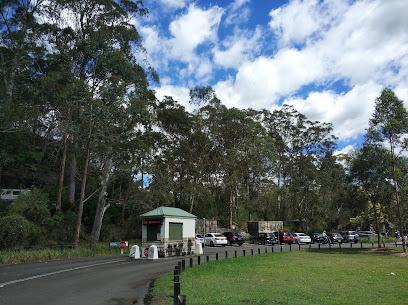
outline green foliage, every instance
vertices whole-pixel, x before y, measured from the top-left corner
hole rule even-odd
[[[31,246],[38,239],[39,231],[34,224],[22,216],[20,215],[13,214],[0,218],[0,250],[27,247]]]
[[[47,194],[41,190],[37,188],[33,187],[29,193],[22,194],[14,201],[12,209],[13,213],[21,215],[33,223],[38,226],[42,226],[46,224],[48,217],[50,217],[50,208]]]

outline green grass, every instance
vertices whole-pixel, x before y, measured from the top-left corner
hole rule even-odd
[[[187,304],[221,304],[225,305],[258,304],[408,304],[408,258],[359,249],[331,250],[284,252],[266,254],[209,262],[204,270],[203,265],[192,268],[187,268],[180,278],[181,286],[181,294],[187,295]],[[169,273],[161,277],[156,281],[153,293],[152,305],[173,304],[173,274]]]
[[[39,249],[18,250],[0,251],[0,264],[11,264],[33,262],[67,259],[86,257],[108,256],[119,255],[121,252],[118,247],[113,247],[109,248],[107,242],[101,242],[97,243],[93,243],[91,250],[89,244],[82,244],[76,249],[70,249],[65,247],[63,251],[58,247]],[[128,249],[125,249],[124,253],[129,253]]]

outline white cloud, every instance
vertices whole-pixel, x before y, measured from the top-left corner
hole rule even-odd
[[[219,66],[225,68],[232,68],[236,69],[244,62],[254,57],[254,56],[260,49],[262,45],[258,42],[262,36],[262,31],[258,26],[254,32],[236,30],[233,36],[227,37],[217,46],[213,49],[214,55],[214,62]]]
[[[160,2],[166,6],[171,8],[178,9],[185,7],[189,0],[160,0]]]
[[[250,9],[244,5],[250,2],[250,0],[236,0],[230,4],[227,8],[228,14],[225,21],[226,24],[232,24],[237,23],[241,24],[245,22],[249,19],[250,13]]]
[[[375,103],[375,98],[381,94],[382,86],[370,82],[363,85],[357,85],[347,93],[337,94],[331,91],[315,92],[311,92],[306,99],[296,98],[288,98],[285,103],[293,106],[300,112],[306,115],[309,120],[332,123],[334,127],[334,133],[340,140],[344,140],[355,137],[359,134],[363,134],[368,126],[369,119],[372,117]]]
[[[185,62],[189,62],[196,58],[195,49],[200,45],[207,42],[215,43],[217,40],[217,32],[223,12],[221,8],[214,6],[207,10],[203,10],[194,5],[190,5],[187,14],[181,16],[170,23],[169,30],[173,37],[168,42],[171,52],[172,58]]]
[[[338,151],[335,151],[334,154],[336,156],[343,154],[348,154],[357,148],[355,145],[349,145],[345,147]]]
[[[186,110],[191,112],[194,110],[194,106],[190,105],[189,102],[190,98],[189,96],[190,90],[184,87],[171,85],[170,86],[169,81],[171,80],[165,79],[162,80],[162,84],[160,87],[154,88],[153,88],[156,92],[156,98],[162,101],[165,96],[169,96],[173,97],[173,99],[186,108]]]

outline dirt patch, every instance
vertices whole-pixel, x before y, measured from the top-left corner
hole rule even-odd
[[[375,249],[370,249],[367,251],[372,252],[381,253],[385,255],[389,255],[401,257],[408,257],[408,253],[404,253],[397,251],[393,249],[383,248],[373,248]]]

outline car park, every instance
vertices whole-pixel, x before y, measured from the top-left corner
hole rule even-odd
[[[311,239],[310,236],[309,236],[304,233],[292,233],[293,237],[295,243],[300,244],[300,243],[304,243],[308,244],[311,243]]]
[[[332,233],[327,233],[328,238],[329,238],[331,243],[341,243],[343,242],[343,238],[341,234],[337,232],[330,232]]]
[[[278,242],[278,241],[274,233],[258,233],[250,238],[250,242],[255,244],[259,244],[263,245],[268,244],[277,244]]]
[[[219,233],[209,233],[205,235],[205,245],[213,246],[217,246],[220,245],[225,247],[227,244],[227,238],[223,235]]]
[[[347,243],[349,242],[353,242],[357,243],[359,240],[359,235],[355,232],[357,231],[340,231],[342,232],[338,232],[342,235],[343,239],[343,241]]]
[[[203,244],[204,242],[204,235],[202,234],[195,234],[195,241],[196,243],[200,243]]]
[[[280,231],[281,232],[276,232],[275,235],[277,235],[280,242],[281,243],[285,243],[292,244],[294,241],[292,234],[288,232]]]
[[[224,235],[227,239],[227,244],[230,245],[237,244],[241,247],[244,242],[244,238],[240,233],[232,232],[225,232],[221,235]]]
[[[323,240],[323,236],[319,233],[312,233],[310,234],[311,240],[311,242],[314,243],[321,243]]]

